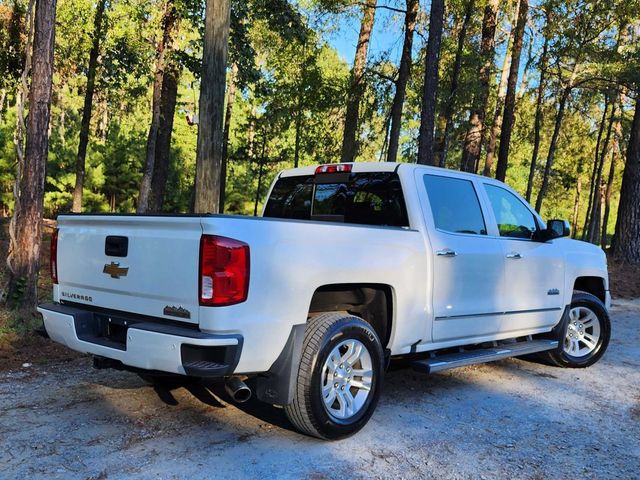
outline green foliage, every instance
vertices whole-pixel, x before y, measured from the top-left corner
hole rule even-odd
[[[12,191],[15,175],[15,151],[13,143],[13,127],[15,124],[15,112],[13,109],[7,111],[3,118],[4,122],[0,124],[0,216],[5,216],[13,209],[13,196]]]
[[[231,0],[230,62],[238,66],[237,91],[231,119],[226,212],[252,215],[257,201],[258,212],[277,170],[293,167],[296,158],[300,166],[338,161],[351,67],[328,42],[342,21],[360,18],[363,3],[350,0],[305,0],[301,1]],[[603,92],[622,91],[621,136],[610,143],[603,171],[606,176],[615,144],[621,164],[628,136],[631,99],[638,94],[640,82],[640,50],[638,46],[639,0],[604,2],[593,0],[543,0],[532,5],[526,43],[533,37],[531,53],[528,81],[519,90],[507,181],[523,194],[526,189],[533,147],[533,130],[543,34],[550,35],[549,61],[542,105],[543,127],[533,194],[539,189],[561,91],[571,84],[572,90],[557,149],[543,216],[571,219],[576,203],[576,183],[583,185],[578,210],[579,225],[583,223],[595,154],[596,137],[603,110]],[[107,1],[90,132],[84,196],[85,211],[134,212],[151,116],[151,95],[157,44],[161,34],[161,17],[166,0],[111,0]],[[70,210],[75,177],[75,166],[95,8],[93,0],[59,0],[49,159],[44,210],[48,217]],[[174,0],[180,21],[169,55],[171,63],[181,68],[164,211],[188,212],[193,201],[197,128],[186,121],[198,112],[204,1]],[[15,170],[14,144],[16,84],[23,67],[26,0],[0,0],[0,90],[6,100],[0,107],[0,215],[10,214]],[[360,109],[358,161],[374,161],[384,157],[389,117],[397,73],[397,58],[388,52],[373,50],[369,56],[365,92]],[[480,41],[485,1],[477,0],[464,42],[446,166],[458,169],[471,105],[479,91]],[[400,162],[415,162],[419,124],[427,13],[420,12],[414,47],[413,71],[407,88],[400,139]],[[448,1],[441,55],[438,109],[441,113],[449,96],[459,31],[468,0]],[[497,82],[514,13],[514,2],[501,2],[495,64],[485,129],[491,128],[497,100]],[[397,10],[383,18],[379,8],[376,21],[402,41],[404,1],[396,0],[383,5]],[[622,167],[615,174],[609,230],[613,231]],[[378,29],[374,29],[372,45],[376,45]]]
[[[8,303],[16,305],[20,304],[23,296],[26,291],[28,283],[28,277],[20,277],[13,279],[14,287],[11,296],[12,297],[8,299]]]
[[[22,72],[24,65],[24,49],[26,41],[26,26],[25,21],[26,11],[26,7],[20,0],[13,0],[10,4],[0,3],[0,88],[6,88],[17,82]],[[0,105],[0,110],[2,110],[3,105]]]
[[[317,34],[305,27],[305,36],[293,35],[291,29],[284,29],[284,33],[273,30],[273,22],[254,18],[250,40],[261,66],[261,79],[249,88],[244,88],[235,105],[232,118],[229,151],[228,191],[225,211],[232,213],[253,214],[256,195],[261,206],[273,178],[280,169],[292,167],[296,156],[296,129],[299,135],[298,148],[299,165],[334,162],[338,160],[342,130],[335,127],[341,123],[350,68],[338,57],[336,52],[320,39]],[[258,179],[261,162],[263,173],[260,191],[258,193]]]

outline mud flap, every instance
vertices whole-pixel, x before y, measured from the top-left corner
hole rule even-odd
[[[567,305],[564,310],[562,317],[560,321],[552,330],[549,335],[549,339],[553,339],[558,341],[558,346],[557,351],[562,352],[567,329],[570,317],[569,316],[570,309],[570,305]]]
[[[268,371],[264,374],[259,375],[256,380],[256,396],[259,400],[276,405],[287,405],[292,402],[295,389],[302,350],[306,324],[302,324],[293,326],[290,334],[284,348],[279,356]]]

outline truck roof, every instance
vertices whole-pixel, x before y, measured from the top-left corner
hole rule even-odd
[[[456,176],[479,177],[476,174],[443,168],[410,163],[384,162],[353,162],[352,172],[356,173],[373,172],[392,172],[399,168],[408,169],[424,168],[438,172],[450,174],[455,173]],[[316,168],[321,164],[283,170],[280,174],[278,178],[287,177],[314,175]],[[492,180],[486,177],[483,177],[484,180]]]

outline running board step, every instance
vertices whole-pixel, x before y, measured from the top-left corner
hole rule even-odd
[[[483,349],[470,350],[434,356],[430,358],[416,361],[412,363],[412,367],[417,370],[427,373],[433,373],[449,369],[504,359],[509,357],[520,356],[551,350],[558,348],[558,340],[553,340],[544,339],[540,340],[533,340],[506,344],[495,347]]]

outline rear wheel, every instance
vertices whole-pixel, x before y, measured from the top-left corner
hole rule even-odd
[[[608,347],[611,331],[610,319],[602,301],[593,295],[585,292],[576,291],[573,296],[569,314],[569,319],[561,349],[548,353],[548,359],[557,366],[572,368],[584,368],[596,363],[602,356]]]
[[[379,397],[383,374],[384,356],[380,340],[372,327],[361,318],[342,313],[325,313],[312,318],[307,325],[293,402],[284,408],[289,420],[302,432],[324,439],[338,439],[351,435],[361,429],[367,422],[375,409]]]

